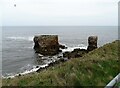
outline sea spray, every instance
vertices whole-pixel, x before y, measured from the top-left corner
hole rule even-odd
[[[21,36],[12,36],[10,37],[6,37],[6,39],[9,39],[19,41],[25,41],[23,40],[29,41],[33,41],[33,37],[31,36],[27,37]]]

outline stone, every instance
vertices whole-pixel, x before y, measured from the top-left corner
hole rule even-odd
[[[21,74],[17,75],[20,76],[21,76]]]
[[[96,36],[90,36],[88,39],[88,49],[87,47],[88,52],[93,50],[97,48],[97,43],[98,37]]]
[[[59,48],[63,49],[67,49],[67,47],[65,45],[59,44]]]
[[[57,58],[62,58],[62,56],[57,56]]]
[[[79,49],[74,49],[71,53],[72,56],[70,57],[74,58],[81,57],[88,52],[86,51],[88,50],[82,49],[81,49],[77,48]]]
[[[65,60],[66,59],[62,58],[61,57],[60,62],[65,62]]]
[[[39,66],[36,66],[36,68],[39,68]]]
[[[63,55],[64,59],[65,57],[69,58],[70,52],[64,52]]]
[[[80,48],[76,49],[75,49],[71,52],[65,52],[63,53],[63,57],[67,57],[68,59],[73,58],[81,57],[87,53],[87,50],[83,49],[78,49]]]
[[[41,36],[36,36],[34,37],[34,41],[35,45],[34,43],[34,48],[37,54],[38,53],[39,53],[45,56],[48,55],[53,55],[58,54],[60,50],[59,49],[58,36],[59,35],[39,35]]]

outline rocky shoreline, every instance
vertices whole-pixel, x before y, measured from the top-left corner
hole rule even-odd
[[[33,40],[34,42],[34,50],[36,54],[39,59],[39,60],[43,60],[49,58],[54,58],[54,57],[58,59],[53,59],[49,62],[47,64],[34,66],[34,68],[30,70],[26,71],[22,73],[17,74],[13,76],[3,77],[4,78],[14,78],[14,77],[23,75],[28,74],[32,72],[39,72],[44,69],[46,69],[57,64],[65,62],[69,60],[69,59],[82,57],[89,52],[97,48],[97,43],[98,37],[96,36],[92,36],[88,37],[88,44],[87,49],[84,49],[76,48],[71,51],[67,51],[68,47],[59,43],[58,40],[58,35],[42,35],[38,36],[35,36]],[[65,52],[61,51],[63,50],[67,50]]]
[[[59,55],[56,57],[60,59],[56,60],[55,60],[50,63],[48,63],[48,65],[44,67],[39,67],[39,69],[35,72],[40,72],[41,70],[50,66],[52,66],[61,62],[64,62],[72,58],[82,57],[83,56],[89,52],[97,48],[97,43],[98,37],[96,36],[92,36],[88,37],[88,45],[87,49],[85,49],[75,48],[73,51],[69,52],[71,51],[62,52],[61,48],[62,49],[66,49],[69,48],[64,45],[60,44],[59,45],[58,39],[58,35],[42,35],[38,36],[35,36],[34,39],[34,47],[35,53],[37,53],[41,59],[43,56],[51,56],[61,53],[63,54],[60,56]]]
[[[108,43],[101,47],[89,53],[83,57],[82,58],[78,58],[74,59],[74,58],[68,61],[66,62],[68,63],[62,63],[62,62],[59,64],[56,63],[56,65],[52,63],[50,68],[46,65],[40,67],[45,67],[44,70],[42,68],[39,72],[41,73],[35,72],[28,74],[28,72],[25,73],[28,75],[21,74],[16,77],[12,79],[4,79],[2,80],[3,84],[3,86],[36,86],[34,85],[41,86],[47,86],[49,85],[54,86],[72,86],[76,85],[76,81],[79,83],[83,83],[78,86],[92,85],[90,86],[101,86],[99,85],[105,86],[119,73],[118,68],[119,70],[119,63],[118,54],[116,53],[120,52],[118,50],[118,44],[120,41],[117,40],[111,43]],[[102,84],[99,84],[103,79],[104,77],[104,80]],[[61,81],[63,84],[61,85]],[[93,84],[90,83],[94,82],[93,83]],[[88,81],[89,79],[89,83]],[[41,71],[42,70],[44,71]],[[24,76],[21,76],[22,75]]]

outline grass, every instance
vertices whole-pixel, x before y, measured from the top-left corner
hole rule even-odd
[[[119,82],[118,83],[117,82],[115,86],[117,87],[115,88],[120,87],[120,82]]]
[[[57,64],[55,66],[45,69],[39,73],[35,72],[27,75],[16,77],[12,79],[3,79],[2,81],[2,85],[5,86],[42,86],[51,86],[49,87],[56,86],[105,86],[120,72],[119,69],[119,65],[118,65],[120,61],[119,62],[118,55],[119,52],[118,47],[118,43],[120,43],[120,41],[114,41],[114,42],[104,45],[104,46],[94,50],[90,52],[84,56],[79,58],[74,58],[68,61],[63,63]]]
[[[0,77],[0,88],[2,87],[2,79]]]

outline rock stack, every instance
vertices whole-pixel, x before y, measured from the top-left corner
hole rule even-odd
[[[35,42],[34,46],[35,52],[38,53],[42,54],[44,56],[50,56],[58,54],[58,53],[62,51],[59,49],[64,49],[68,48],[63,45],[59,44],[58,39],[58,35],[41,35],[39,36],[35,36],[34,39],[34,44]],[[82,56],[90,51],[91,51],[97,48],[97,43],[98,37],[96,36],[90,36],[88,39],[88,46],[87,50],[85,49],[78,49],[80,48],[76,49],[75,49],[71,52],[65,52],[64,51],[63,56],[64,58],[68,57],[66,58],[71,58],[82,57]]]
[[[87,51],[91,51],[97,48],[97,43],[98,37],[96,36],[90,36],[88,39],[88,46]]]
[[[58,35],[41,35],[39,36],[35,36],[34,39],[34,44],[35,42],[34,48],[37,54],[38,53],[39,53],[43,55],[54,55],[59,53],[59,46],[58,39]]]

